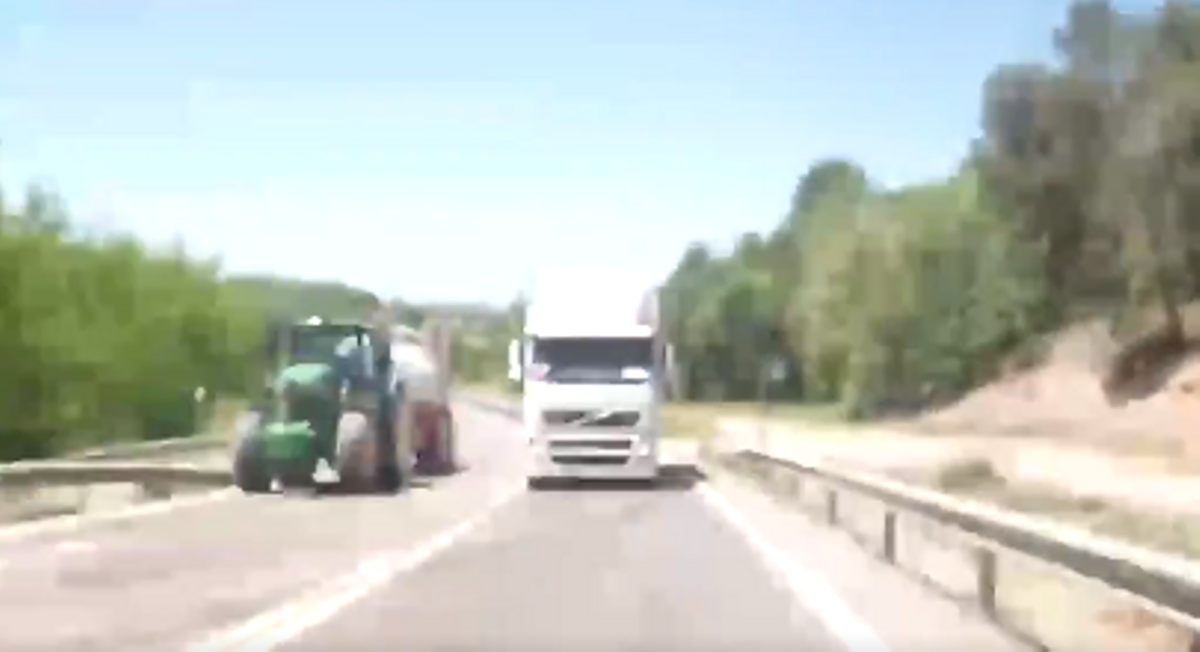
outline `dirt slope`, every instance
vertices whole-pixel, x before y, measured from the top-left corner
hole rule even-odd
[[[1102,387],[1101,370],[1115,347],[1100,324],[1090,324],[1072,328],[1057,337],[1046,362],[1039,367],[1011,375],[974,392],[955,405],[919,419],[916,424],[921,430],[1048,438],[1067,443],[1093,445],[1115,452],[1184,456],[1200,463],[1200,396],[1192,388],[1200,382],[1200,355],[1192,354],[1159,369],[1149,370],[1119,396],[1112,396]]]

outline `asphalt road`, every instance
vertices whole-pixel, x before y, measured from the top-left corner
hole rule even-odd
[[[681,466],[659,490],[618,487],[530,493],[524,490],[525,443],[513,422],[497,413],[459,406],[461,453],[469,465],[464,472],[396,497],[235,496],[140,519],[84,526],[73,532],[0,540],[0,650],[278,650],[301,652],[332,650],[793,650],[866,652],[969,649],[982,652],[1021,649],[985,626],[878,565],[856,548],[741,486],[722,481],[699,482]]]

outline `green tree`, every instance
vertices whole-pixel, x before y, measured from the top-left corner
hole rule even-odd
[[[51,195],[32,188],[21,206],[0,201],[0,360],[0,460],[54,455],[73,448],[113,441],[185,436],[196,432],[199,416],[194,391],[202,386],[211,395],[243,395],[258,377],[266,318],[278,312],[294,316],[328,312],[356,315],[377,302],[373,294],[338,284],[319,284],[283,279],[226,280],[215,263],[191,258],[182,248],[152,249],[127,236],[90,237],[73,226],[61,204]]]

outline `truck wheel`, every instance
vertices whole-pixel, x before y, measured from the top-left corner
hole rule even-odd
[[[336,469],[341,485],[353,491],[363,491],[370,487],[375,465],[375,450],[374,434],[365,414],[354,412],[342,414],[338,427],[336,458]]]
[[[263,453],[264,445],[261,433],[249,433],[240,440],[235,453],[233,473],[235,485],[245,493],[269,493],[271,484],[271,479]]]

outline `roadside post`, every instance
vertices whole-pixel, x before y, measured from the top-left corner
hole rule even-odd
[[[766,452],[770,451],[769,444],[769,434],[767,424],[770,415],[771,399],[771,387],[782,383],[787,378],[787,366],[785,358],[776,356],[765,356],[760,365],[759,399],[761,408],[759,421],[758,436],[759,440],[758,445],[759,450]]]

